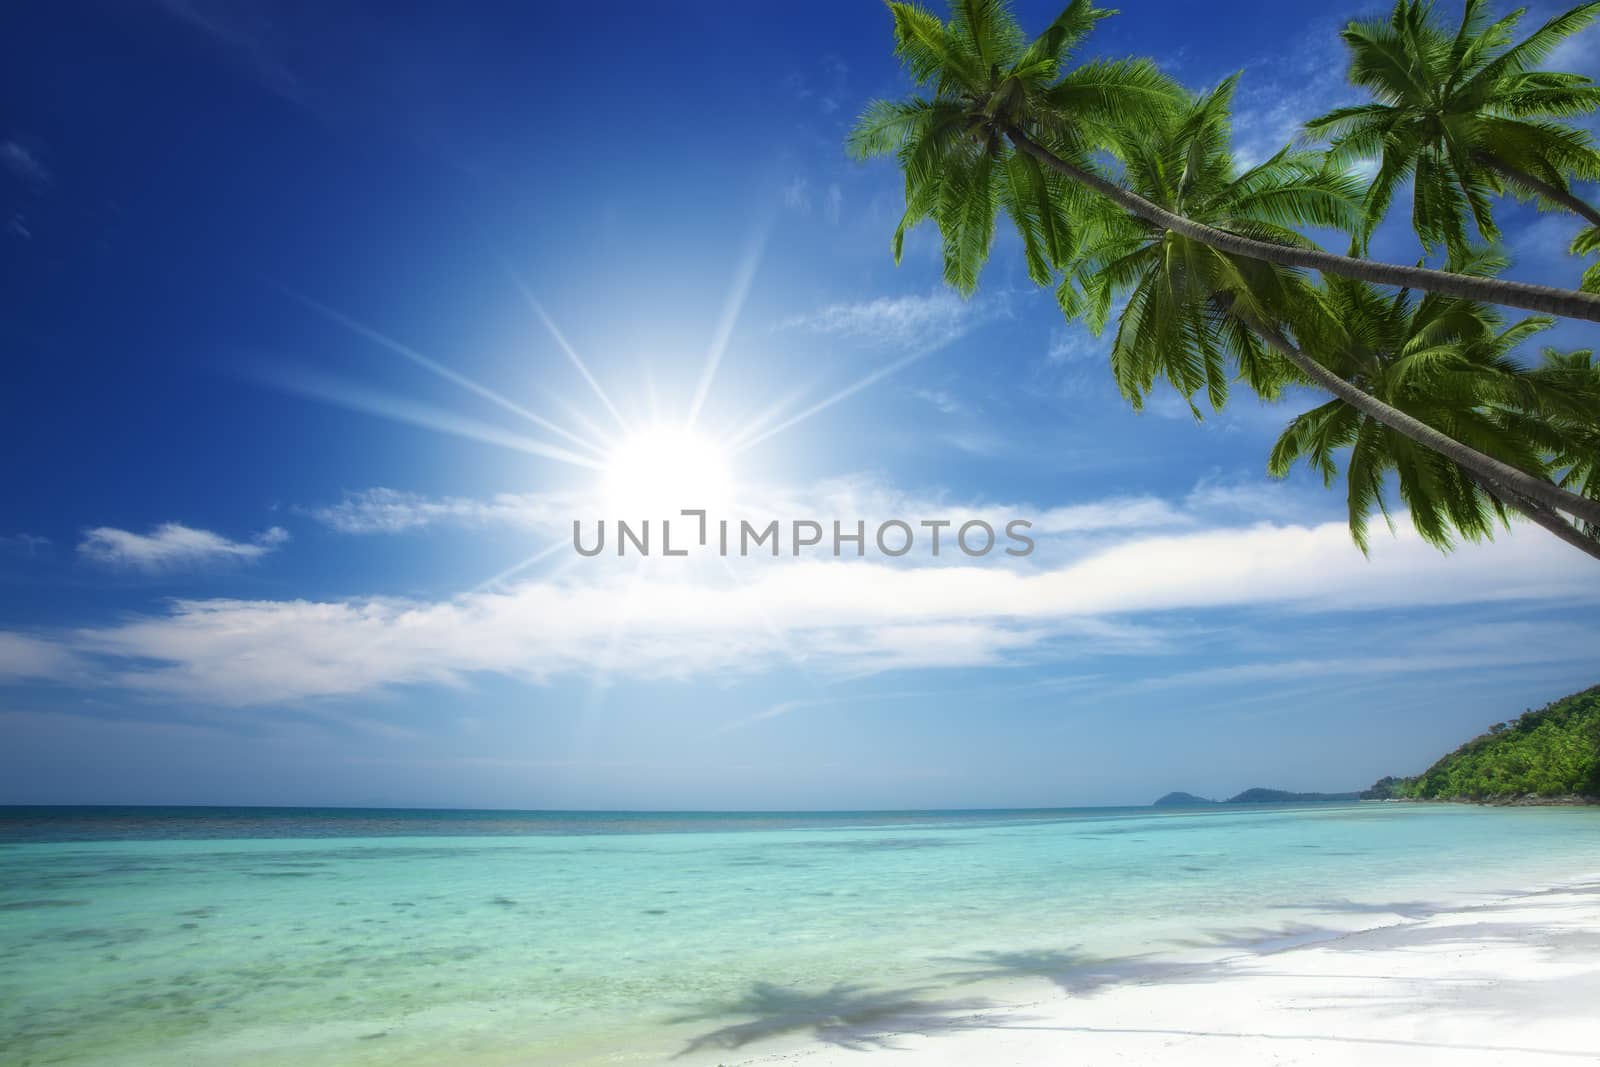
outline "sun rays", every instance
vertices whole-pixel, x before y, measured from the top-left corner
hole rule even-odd
[[[629,430],[628,424],[582,359],[569,343],[544,308],[518,279],[517,284],[524,294],[530,306],[546,328],[553,339],[606,409],[625,432]]]
[[[297,298],[309,307],[360,336],[404,358],[435,375],[569,442],[596,452],[602,451],[595,444],[506,398],[500,394],[404,345],[373,328],[310,298],[295,294]]]
[[[724,362],[739,355],[733,340],[761,266],[766,232],[756,231],[739,257],[685,407],[662,404],[648,366],[634,384],[635,404],[624,404],[609,389],[526,282],[508,265],[505,272],[509,282],[586,389],[593,403],[584,406],[554,387],[542,390],[546,412],[534,411],[525,400],[513,398],[353,316],[286,287],[287,295],[329,322],[522,423],[516,429],[435,403],[426,403],[316,371],[282,371],[269,375],[269,384],[317,400],[404,424],[503,448],[594,473],[588,488],[597,503],[611,513],[637,519],[690,507],[733,515],[742,512],[733,466],[736,458],[877,384],[929,353],[922,350],[890,361],[806,404],[811,388],[786,382],[776,396],[760,398],[718,423],[705,418]],[[492,591],[552,558],[563,544],[548,545],[479,583],[473,592]],[[687,368],[673,367],[683,388],[688,391]],[[649,418],[629,418],[643,402]]]
[[[693,427],[699,416],[747,298],[764,249],[765,231],[757,233],[740,263],[709,350],[686,420],[686,426]]]

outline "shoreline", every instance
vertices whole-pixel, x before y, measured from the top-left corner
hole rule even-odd
[[[427,835],[367,836],[386,821],[342,816],[343,837],[301,836],[295,829],[325,830],[320,812],[302,824],[271,821],[246,840],[227,811],[214,838],[193,827],[154,839],[142,819],[114,842],[39,841],[0,848],[0,980],[17,993],[0,1005],[0,1031],[24,1061],[162,1067],[176,1059],[282,1067],[586,1064],[824,1064],[910,1048],[909,1063],[1161,1062],[1134,1029],[1205,1029],[1219,998],[1230,1006],[1261,998],[1257,966],[1289,971],[1325,987],[1269,990],[1268,1001],[1302,997],[1289,1022],[1331,1018],[1338,1034],[1372,1039],[1494,1044],[1495,1034],[1385,1034],[1368,1019],[1335,1017],[1341,985],[1364,993],[1375,1010],[1420,1010],[1360,976],[1404,974],[1366,940],[1456,920],[1490,924],[1450,946],[1487,938],[1500,954],[1466,977],[1540,990],[1502,1012],[1513,1024],[1542,1024],[1550,997],[1582,977],[1502,954],[1554,911],[1507,918],[1512,909],[1561,903],[1572,928],[1560,935],[1600,961],[1600,879],[1600,808],[1507,809],[1444,804],[1408,807],[1337,805],[1206,814],[1117,811],[1038,819],[988,815],[898,820],[721,820],[728,833],[663,833],[637,823],[631,835],[533,833],[490,814],[464,826],[502,832],[439,837],[437,820],[419,815]],[[1269,1010],[1256,1008],[1231,1031],[1303,1038]],[[1355,968],[1347,977],[1314,961],[1329,954]],[[1574,1048],[1600,1048],[1600,1035],[1583,1032]],[[1086,1026],[1123,1035],[1101,1044]],[[1405,962],[1418,947],[1390,946]]]
[[[1403,797],[1391,798],[1377,798],[1361,801],[1365,803],[1411,803],[1428,804],[1443,803],[1466,804],[1484,807],[1573,807],[1600,806],[1600,796],[1587,796],[1575,794],[1548,796],[1528,794],[1520,796],[1481,798],[1458,797],[1418,798]]]
[[[814,1067],[856,1063],[876,1052],[932,1067],[972,1064],[1296,1064],[1368,1066],[1372,1063],[1553,1064],[1600,1061],[1600,870],[1576,878],[1406,917],[1407,905],[1396,905],[1389,922],[1341,932],[1318,930],[1265,939],[1208,957],[1183,952],[1139,957],[986,986],[965,987],[870,1018],[852,1019],[848,1014],[803,1021],[814,1033],[807,1041],[773,1039],[679,1062],[747,1066],[792,1064]]]

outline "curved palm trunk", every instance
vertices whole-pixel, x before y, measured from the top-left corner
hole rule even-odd
[[[1484,152],[1474,152],[1474,160],[1516,185],[1549,201],[1560,205],[1595,226],[1600,228],[1600,209],[1571,193],[1517,169]]]
[[[1565,317],[1600,322],[1600,295],[1539,285],[1357,259],[1324,251],[1261,241],[1224,231],[1173,213],[1119,185],[1065,161],[1012,126],[1003,130],[1018,149],[1068,178],[1099,193],[1130,212],[1158,226],[1230,254],[1277,264],[1326,272],[1374,284],[1404,287]]]
[[[1555,511],[1565,512],[1594,523],[1600,514],[1600,502],[1576,494],[1469,447],[1359,388],[1328,369],[1296,346],[1276,328],[1240,315],[1240,319],[1316,384],[1389,429],[1443,456],[1469,472],[1533,503]]]
[[[1513,507],[1532,521],[1557,537],[1600,561],[1600,543],[1588,537],[1554,511],[1517,498],[1511,494],[1508,498],[1502,498],[1507,505]]]
[[[1492,482],[1474,475],[1473,479],[1482,490],[1506,506],[1520,513],[1555,536],[1591,556],[1600,560],[1600,541],[1588,536],[1553,510],[1535,503]]]

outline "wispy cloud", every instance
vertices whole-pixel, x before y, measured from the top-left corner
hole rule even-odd
[[[579,514],[567,498],[551,494],[500,494],[491,498],[433,497],[381,487],[346,494],[338,504],[309,510],[308,515],[340,532],[354,534],[400,533],[437,525],[487,526],[492,525],[554,529],[565,525]]]
[[[784,84],[798,102],[815,105],[818,111],[825,116],[832,115],[839,110],[842,101],[847,95],[849,69],[846,63],[836,54],[831,53],[823,56],[815,69],[806,72],[794,71],[785,79]]]
[[[1295,516],[1304,514],[1320,500],[1327,500],[1328,494],[1319,487],[1310,490],[1282,481],[1264,481],[1258,477],[1223,476],[1218,473],[1203,477],[1185,497],[1184,504],[1188,511],[1233,519],[1292,521]]]
[[[1091,361],[1097,362],[1106,359],[1110,344],[1109,338],[1099,338],[1082,325],[1070,324],[1065,327],[1052,329],[1046,358],[1049,363],[1058,365]]]
[[[0,141],[0,169],[33,198],[43,197],[52,182],[53,176],[41,148],[27,139],[16,136]],[[13,209],[5,220],[4,229],[9,236],[28,241],[34,236],[34,222],[30,211]]]
[[[53,176],[37,149],[29,147],[17,139],[0,140],[0,164],[17,179],[36,189],[48,184]]]
[[[843,189],[839,183],[831,182],[821,188],[814,198],[811,182],[806,177],[797,175],[782,187],[782,198],[785,208],[803,216],[810,215],[817,199],[820,199],[822,216],[831,226],[840,223],[844,199]]]
[[[1360,92],[1347,83],[1348,54],[1338,34],[1347,16],[1342,12],[1315,13],[1299,42],[1279,53],[1263,56],[1247,65],[1236,96],[1233,124],[1236,154],[1242,167],[1260,163],[1285,145],[1302,140],[1303,123],[1329,110],[1360,99]]]
[[[838,183],[830,183],[825,191],[823,205],[825,218],[832,225],[837,225],[840,220],[843,206],[843,191]]]
[[[52,542],[48,537],[22,533],[12,535],[0,536],[0,553],[30,557],[36,557],[49,553]]]
[[[1445,673],[1459,675],[1476,670],[1586,662],[1596,639],[1592,628],[1565,622],[1500,622],[1493,624],[1446,625],[1421,631],[1385,630],[1371,634],[1360,655],[1290,656],[1127,679],[1105,680],[1095,688],[1103,695],[1125,695],[1143,691],[1177,688],[1199,692],[1234,686],[1254,688],[1262,684],[1342,677],[1361,680],[1410,674]]]
[[[1567,38],[1557,45],[1541,65],[1544,70],[1579,73],[1592,78],[1600,78],[1600,49],[1596,46],[1600,38],[1600,31],[1592,26],[1584,31]],[[1520,28],[1523,34],[1528,33],[1551,13],[1539,11],[1525,18]],[[1569,6],[1563,2],[1562,8]]]
[[[234,541],[213,532],[170,522],[155,527],[146,535],[110,527],[98,527],[86,531],[77,549],[83,557],[103,565],[153,573],[232,562],[254,562],[288,540],[289,534],[282,527],[272,527],[246,542]]]
[[[917,398],[929,404],[939,411],[944,414],[960,414],[966,410],[965,404],[956,396],[947,390],[915,389],[911,394]]]
[[[301,78],[281,57],[280,29],[277,24],[272,6],[251,0],[157,0],[157,5],[173,18],[206,35],[265,88],[290,102],[305,103],[308,91]]]
[[[785,207],[805,216],[811,212],[812,202],[808,180],[802,176],[796,176],[783,187],[783,202]]]
[[[910,350],[927,350],[951,344],[984,322],[1009,312],[1009,305],[1003,295],[963,299],[951,290],[940,288],[926,295],[883,296],[867,302],[839,303],[784,320],[779,329],[807,331],[869,346]]]

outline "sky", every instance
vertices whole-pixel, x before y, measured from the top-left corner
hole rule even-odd
[[[1242,391],[1200,423],[1170,390],[1133,413],[1111,383],[1104,340],[1065,322],[1005,234],[971,300],[941,286],[936,233],[915,231],[897,268],[888,247],[903,201],[893,164],[850,162],[842,137],[869,99],[906,93],[879,4],[421,5],[401,16],[378,4],[290,5],[253,0],[7,5],[0,29],[0,803],[270,804],[618,809],[959,808],[1145,803],[1172,789],[1222,797],[1251,786],[1337,791],[1412,772],[1491,724],[1600,680],[1600,573],[1576,552],[1529,526],[1446,556],[1419,541],[1400,514],[1363,557],[1344,528],[1343,497],[1306,472],[1268,479],[1267,450],[1311,393],[1266,406]],[[1085,55],[1148,54],[1196,90],[1241,69],[1235,147],[1257,160],[1295,136],[1299,122],[1349,100],[1336,29],[1362,7],[1131,0],[1096,32]],[[732,516],[845,521],[1030,521],[1032,554],[803,554],[745,558],[578,555],[571,524],[712,504]],[[1500,214],[1519,279],[1574,285],[1570,222],[1510,203]],[[1551,57],[1551,66],[1600,74],[1593,28]],[[1405,262],[1418,254],[1401,218],[1379,232],[1372,254]],[[1592,327],[1562,323],[1541,341],[1592,345]],[[1056,12],[1030,0],[1016,10],[1036,30]]]

